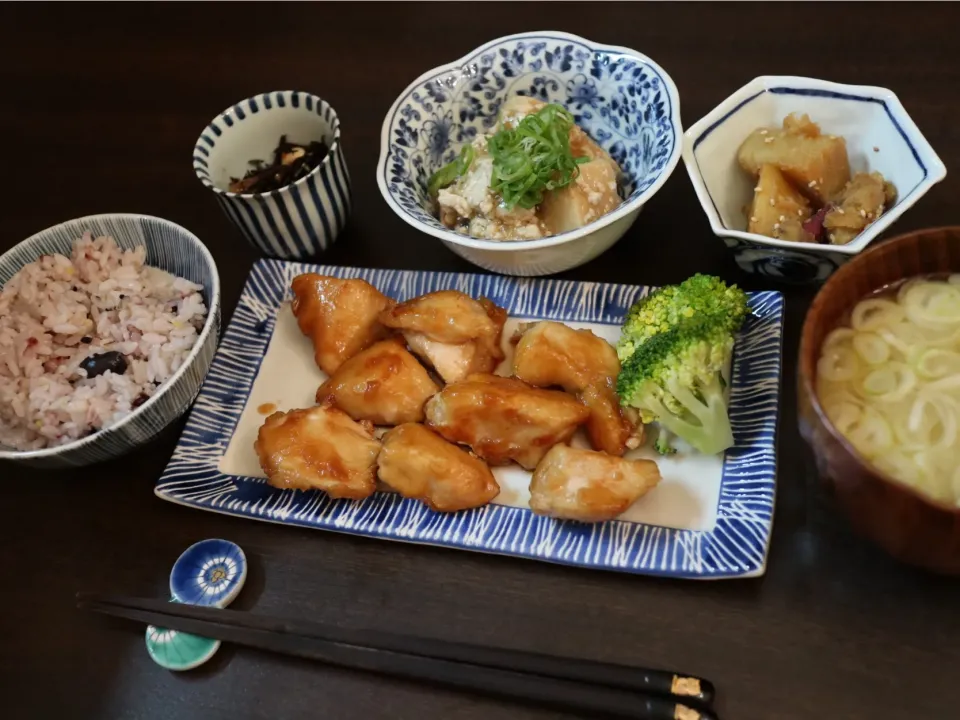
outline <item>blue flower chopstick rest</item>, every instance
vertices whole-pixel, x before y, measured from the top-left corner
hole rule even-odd
[[[247,576],[247,562],[242,549],[234,543],[220,539],[208,539],[190,546],[178,559],[171,570],[170,579],[171,602],[225,608],[236,598],[242,588]],[[160,666],[173,671],[187,670],[200,666],[214,656],[220,646],[220,641],[150,625],[146,631],[146,646],[151,658]]]

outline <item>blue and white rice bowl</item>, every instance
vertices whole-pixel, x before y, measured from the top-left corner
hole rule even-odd
[[[345,226],[352,206],[350,180],[342,149],[339,118],[331,106],[316,95],[297,91],[274,91],[245,99],[222,112],[202,132],[193,150],[193,167],[200,181],[215,193],[223,211],[255,249],[269,257],[291,260],[313,259],[331,247]],[[235,193],[228,190],[232,179],[243,177],[251,167],[251,160],[270,161],[282,135],[290,142],[302,144],[323,140],[329,151],[322,163],[298,181],[267,193]]]
[[[946,175],[946,168],[892,91],[885,88],[839,84],[810,78],[767,76],[757,78],[738,90],[686,131],[683,140],[684,163],[712,229],[733,252],[737,262],[743,269],[778,281],[797,284],[821,282],[844,263],[864,249]],[[778,127],[789,113],[807,114],[824,132],[845,138],[852,172],[879,172],[897,188],[897,201],[847,245],[822,245],[787,241],[746,232],[747,218],[742,208],[750,204],[755,181],[739,168],[736,151],[749,134],[760,127]]]
[[[160,218],[135,214],[103,214],[67,221],[31,236],[0,257],[0,289],[23,268],[44,256],[60,254],[63,273],[76,272],[69,259],[75,242],[89,232],[92,238],[111,236],[121,250],[145,249],[144,266],[157,268],[189,282],[191,290],[175,301],[176,313],[189,311],[196,331],[190,330],[191,345],[173,342],[185,333],[151,328],[159,337],[135,339],[132,345],[175,343],[168,348],[158,347],[160,352],[175,351],[175,361],[165,362],[163,373],[129,381],[154,386],[137,403],[123,395],[129,378],[123,369],[115,379],[106,372],[74,393],[60,386],[70,377],[58,377],[56,369],[28,360],[34,355],[48,359],[59,368],[61,354],[84,347],[96,348],[103,321],[112,333],[110,316],[98,308],[97,321],[66,341],[67,329],[52,327],[33,343],[48,343],[53,348],[31,354],[22,345],[23,328],[11,326],[1,340],[4,352],[17,354],[0,374],[0,390],[21,422],[48,423],[50,431],[60,433],[57,440],[44,448],[34,444],[0,445],[0,460],[10,460],[31,466],[52,468],[87,465],[118,456],[149,440],[184,413],[196,398],[213,358],[218,343],[220,323],[220,282],[215,262],[204,244],[184,227]],[[98,297],[113,293],[138,293],[139,281],[134,277],[133,291],[126,289],[136,263],[128,255],[118,272],[108,272],[106,278],[84,278],[75,286],[58,281],[36,291],[35,300],[24,308],[24,295],[18,290],[18,310],[10,307],[9,313],[26,312],[48,319],[65,307],[66,291],[76,292],[97,286]],[[94,429],[73,440],[79,432],[74,414]],[[49,381],[21,387],[17,378],[38,377]],[[206,312],[201,328],[197,327],[202,314],[194,311],[198,293]],[[86,302],[72,295],[69,302],[86,318],[79,306]],[[112,346],[124,354],[131,352],[123,341]],[[20,437],[11,416],[7,430]],[[53,404],[44,404],[52,391],[56,390]],[[74,362],[85,353],[72,352]],[[81,333],[93,336],[76,340]]]
[[[579,266],[604,252],[625,234],[646,202],[660,189],[677,165],[681,154],[679,93],[669,75],[649,57],[628,48],[603,45],[560,31],[518,33],[489,42],[455,61],[426,72],[407,87],[394,102],[383,123],[377,178],[380,189],[389,206],[408,224],[439,239],[454,252],[484,269],[511,275],[547,275]],[[566,106],[576,121],[622,168],[623,205],[579,229],[535,240],[503,241],[474,238],[448,229],[434,217],[426,185],[431,174],[458,155],[461,147],[495,127],[502,104],[515,95],[525,95]]]

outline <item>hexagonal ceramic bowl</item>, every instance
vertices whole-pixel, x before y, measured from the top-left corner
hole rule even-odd
[[[745,85],[684,133],[683,160],[713,230],[734,253],[738,264],[745,270],[790,283],[821,282],[846,261],[863,250],[947,174],[944,165],[891,90],[877,87],[846,85],[802,77],[763,76]],[[761,126],[779,126],[785,116],[793,112],[806,113],[827,133],[845,137],[852,171],[878,171],[898,188],[898,201],[849,244],[840,246],[797,243],[746,232],[747,219],[742,210],[751,200],[754,182],[740,169],[736,159],[737,149],[750,132]]]

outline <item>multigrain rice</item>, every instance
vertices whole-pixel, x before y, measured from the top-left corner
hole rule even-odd
[[[24,451],[61,445],[110,426],[154,395],[185,361],[195,344],[207,314],[201,286],[144,264],[146,249],[121,250],[111,237],[93,238],[89,232],[75,242],[71,256],[46,255],[20,269],[0,291],[0,445]],[[88,358],[108,352],[121,352],[127,367],[90,377],[81,366]]]

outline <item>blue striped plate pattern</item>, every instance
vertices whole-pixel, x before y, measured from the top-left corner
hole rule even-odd
[[[334,243],[347,221],[352,205],[350,180],[342,148],[339,120],[331,105],[315,95],[297,91],[278,91],[258,95],[242,101],[223,112],[204,129],[193,148],[193,167],[200,181],[214,192],[223,211],[251,244],[266,256],[291,260],[305,260],[317,257]],[[302,142],[323,139],[330,151],[322,164],[297,182],[272,192],[239,194],[227,191],[226,167],[237,177],[249,168],[248,161],[254,158],[268,160],[283,133],[291,142]]]
[[[292,525],[536,559],[571,565],[682,578],[748,577],[763,574],[774,509],[776,473],[776,441],[783,321],[783,295],[773,291],[750,293],[751,316],[746,322],[737,345],[731,375],[730,408],[736,443],[724,456],[716,523],[711,530],[693,531],[622,521],[589,525],[538,516],[525,508],[494,505],[452,514],[434,513],[419,502],[391,493],[379,493],[362,501],[333,500],[322,493],[273,489],[263,479],[225,475],[217,469],[242,412],[270,340],[281,304],[289,298],[290,281],[299,273],[311,271],[335,276],[364,278],[386,294],[401,300],[426,292],[451,288],[490,298],[516,316],[564,321],[618,324],[631,304],[649,289],[636,286],[455,273],[359,269],[262,260],[255,265],[179,443],[155,490],[158,497],[197,508]]]

